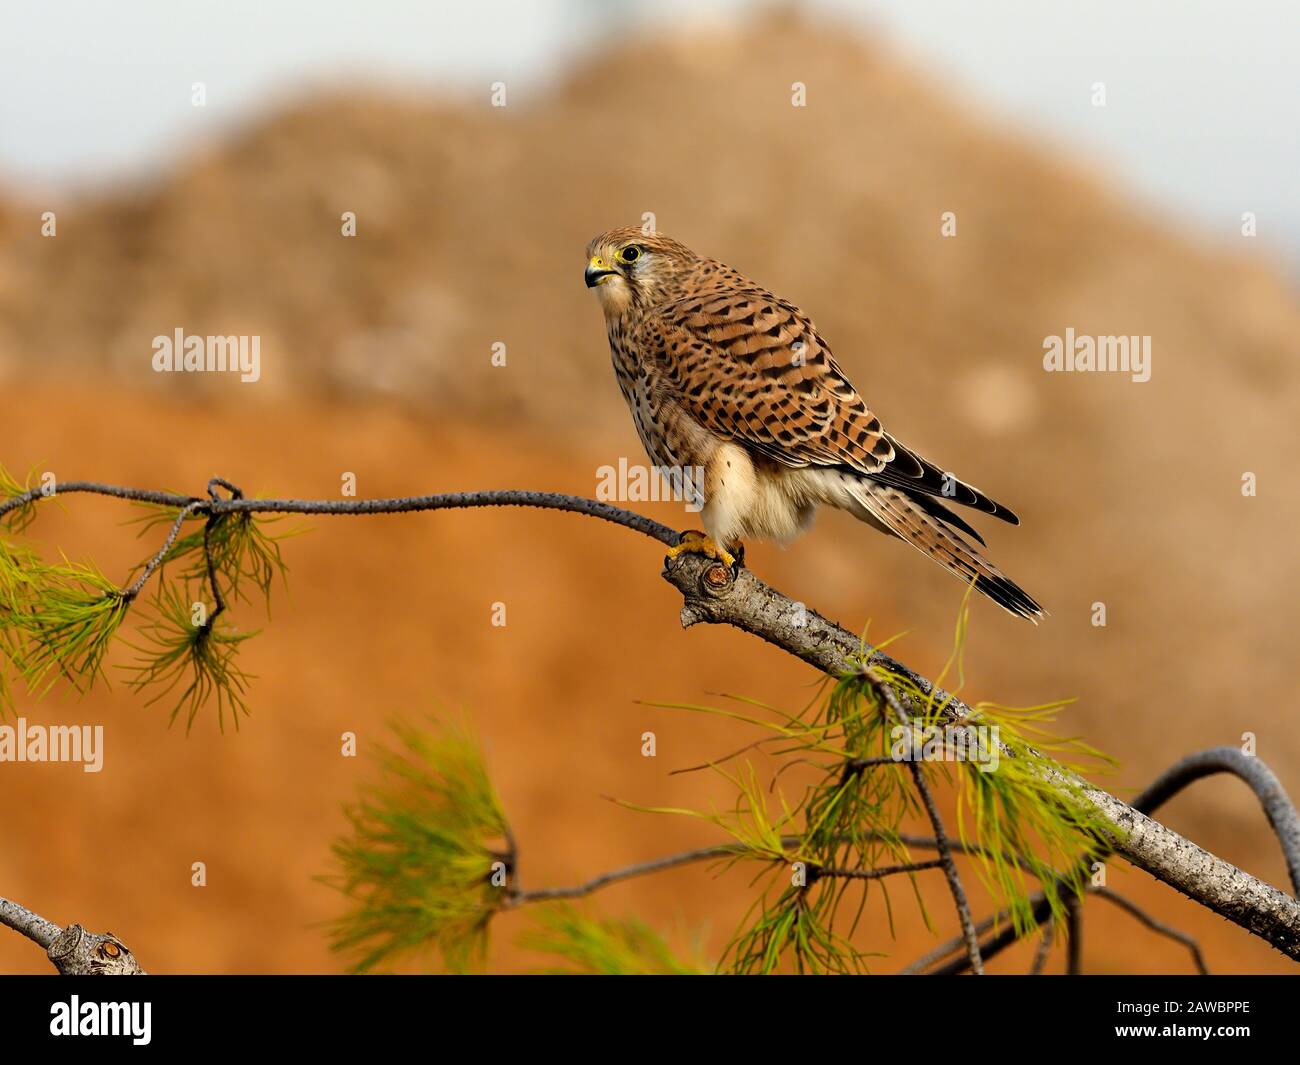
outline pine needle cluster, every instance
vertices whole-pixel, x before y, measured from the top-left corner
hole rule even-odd
[[[861,944],[867,903],[877,895],[892,939],[900,882],[926,926],[933,927],[917,877],[936,874],[935,848],[907,831],[924,813],[913,773],[899,749],[912,749],[926,780],[955,794],[958,828],[955,848],[978,869],[987,890],[1021,935],[1034,930],[1032,892],[1043,891],[1055,916],[1063,918],[1070,898],[1082,892],[1089,856],[1114,844],[1114,829],[1064,783],[1066,775],[1107,769],[1105,756],[1075,740],[1054,738],[1048,728],[1061,703],[1020,709],[980,703],[955,728],[983,730],[960,757],[938,757],[919,740],[954,724],[947,697],[866,655],[848,674],[823,685],[800,713],[790,714],[751,699],[733,698],[730,708],[662,703],[662,708],[717,715],[741,722],[760,734],[753,743],[704,767],[726,779],[735,797],[729,808],[705,810],[621,804],[640,813],[696,818],[715,826],[730,844],[710,856],[710,873],[747,868],[754,901],[715,964],[680,960],[659,935],[638,921],[601,918],[569,905],[542,904],[518,944],[556,956],[563,963],[547,971],[588,972],[852,973],[865,971],[889,943]],[[342,872],[330,881],[348,897],[352,909],[333,927],[335,948],[353,956],[356,971],[371,971],[410,955],[437,954],[453,969],[481,966],[492,919],[521,900],[512,894],[514,851],[509,827],[477,746],[463,729],[397,727],[401,750],[380,753],[381,782],[351,814],[352,834],[334,847]],[[956,672],[959,688],[966,621],[963,609],[952,656],[941,677]],[[968,755],[996,743],[995,766]],[[748,757],[760,749],[768,757],[763,772]]]
[[[19,690],[36,700],[62,684],[78,695],[109,679],[106,664],[113,646],[119,641],[135,653],[134,660],[117,664],[129,686],[150,696],[147,702],[171,701],[170,722],[183,718],[188,732],[204,708],[212,707],[220,729],[248,714],[246,695],[251,678],[237,663],[238,649],[256,632],[239,630],[231,621],[227,603],[260,599],[269,607],[272,584],[286,572],[275,521],[243,512],[207,514],[198,500],[188,508],[135,504],[145,509],[137,521],[141,535],[172,533],[164,548],[137,565],[124,585],[118,586],[91,563],[45,561],[34,548],[0,537],[0,718],[11,712]],[[0,533],[16,534],[28,528],[36,516],[38,501],[32,496],[0,518]],[[0,466],[0,501],[31,495],[31,475],[23,484]]]

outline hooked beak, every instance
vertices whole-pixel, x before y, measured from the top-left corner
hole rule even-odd
[[[606,276],[618,276],[618,272],[610,268],[601,256],[593,256],[585,270],[584,275],[586,286],[590,288],[595,287],[601,283]]]

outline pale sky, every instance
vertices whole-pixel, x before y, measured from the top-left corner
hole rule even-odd
[[[0,13],[0,182],[22,190],[50,184],[92,186],[154,172],[200,139],[315,84],[361,81],[474,92],[496,79],[539,91],[573,59],[606,39],[694,18],[733,17],[756,5],[746,0],[499,0],[419,3],[414,0],[120,0],[4,0]],[[1257,213],[1261,240],[1300,266],[1300,11],[1292,0],[981,0],[809,0],[806,9],[880,32],[966,101],[1062,146],[1094,169],[1100,164],[1138,199],[1216,236],[1236,235],[1243,210]],[[197,80],[208,86],[208,105],[201,112],[190,105],[190,85]],[[1107,107],[1091,106],[1091,85],[1106,82]]]

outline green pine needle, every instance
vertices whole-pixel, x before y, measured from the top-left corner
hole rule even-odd
[[[35,518],[37,499],[29,499],[6,514],[0,521],[0,527],[12,533],[18,533],[27,528]],[[24,483],[20,484],[16,479],[4,466],[0,464],[0,501],[11,499],[24,495],[31,490],[33,477],[35,473],[34,469],[29,472]]]
[[[117,589],[95,566],[64,561],[50,566],[30,549],[0,541],[0,658],[33,698],[42,697],[60,677],[81,693],[103,676],[103,659],[124,618],[129,604]],[[0,684],[0,717],[12,707],[13,686],[7,676]]]
[[[121,667],[130,674],[128,684],[137,691],[156,690],[147,706],[178,691],[169,719],[171,725],[184,711],[187,734],[202,708],[215,700],[219,728],[224,731],[227,713],[238,729],[241,716],[248,713],[245,695],[251,677],[238,666],[234,656],[242,643],[257,633],[237,633],[218,618],[208,618],[196,625],[194,597],[201,585],[160,581],[153,600],[154,615],[140,630],[146,646],[129,645],[138,652],[136,663]]]
[[[332,949],[351,956],[353,972],[368,972],[408,957],[438,953],[452,972],[479,968],[485,956],[488,922],[505,898],[504,883],[493,876],[503,872],[502,841],[509,838],[507,822],[476,743],[464,728],[436,724],[430,732],[399,722],[392,725],[400,746],[378,749],[382,777],[347,814],[352,833],[331,848],[340,871],[324,880],[345,894],[352,908],[331,927]]]
[[[219,616],[197,624],[191,614],[196,596],[213,598],[213,579],[223,599],[244,600],[260,592],[268,604],[275,576],[285,577],[286,569],[279,542],[293,531],[274,535],[262,526],[277,521],[243,513],[224,514],[210,521],[202,512],[189,517],[197,527],[177,537],[149,577],[154,583],[151,600],[136,595],[132,582],[155,563],[153,555],[136,566],[128,583],[119,589],[91,564],[46,564],[32,548],[0,541],[0,718],[10,710],[19,686],[38,699],[60,680],[80,694],[104,676],[104,660],[129,610],[139,615],[138,642],[124,641],[138,653],[135,663],[123,666],[134,689],[154,691],[150,704],[170,694],[175,697],[169,721],[184,715],[188,733],[201,709],[215,702],[218,725],[223,731],[229,718],[237,727],[248,710],[246,696],[251,678],[235,660],[240,645],[255,633],[240,633],[230,625],[228,612],[211,607]],[[170,531],[181,512],[179,508],[141,503],[145,513],[137,521],[142,533]],[[4,527],[23,529],[33,518],[36,499],[7,514]],[[28,489],[0,467],[0,500],[20,495]]]
[[[250,587],[265,600],[269,614],[271,590],[277,576],[284,582],[287,577],[287,566],[283,558],[280,542],[305,530],[288,529],[278,533],[269,532],[267,527],[278,525],[283,519],[240,512],[218,515],[206,531],[207,517],[201,513],[192,515],[190,519],[198,524],[199,528],[177,537],[163,560],[164,564],[182,563],[181,574],[186,580],[206,577],[208,567],[204,549],[205,534],[208,540],[213,565],[226,592],[234,599],[250,602]],[[134,520],[141,528],[139,533],[158,532],[171,528],[180,512],[179,508],[142,503],[144,514]]]
[[[724,771],[720,762],[709,766],[737,789],[736,809],[727,813],[658,808],[649,810],[709,820],[743,846],[722,865],[755,858],[767,864],[756,877],[762,891],[723,955],[723,968],[736,973],[800,972],[831,973],[863,971],[871,955],[851,943],[871,891],[879,890],[892,936],[894,915],[888,880],[819,875],[819,870],[866,872],[933,858],[932,852],[913,853],[902,841],[903,823],[924,813],[908,765],[896,759],[901,723],[878,689],[886,682],[907,706],[912,730],[942,730],[947,703],[920,689],[910,677],[863,661],[857,670],[835,682],[814,715],[775,713],[777,720],[712,707],[674,707],[741,721],[766,733],[759,742],[781,764],[769,787],[763,787],[748,762],[738,773]],[[1062,916],[1069,896],[1082,890],[1087,857],[1115,832],[1098,812],[1063,784],[1062,769],[1077,775],[1106,768],[1111,760],[1077,740],[1055,738],[1047,728],[1061,704],[1018,709],[980,703],[967,723],[993,729],[1006,751],[993,772],[968,758],[922,762],[923,773],[958,790],[957,836],[971,851],[975,867],[994,898],[1010,911],[1018,934],[1033,930],[1031,893],[1043,889],[1055,915]],[[950,673],[961,687],[968,614],[963,602],[950,658],[936,681],[937,688]],[[776,785],[781,773],[798,763],[814,769],[814,779],[792,804]],[[914,874],[906,874],[923,920],[932,928]],[[799,836],[799,844],[786,853],[781,836]]]
[[[555,956],[562,963],[543,969],[549,974],[612,975],[702,975],[713,970],[700,958],[690,961],[679,959],[655,929],[636,919],[605,919],[586,916],[573,906],[562,903],[552,903],[538,908],[534,913],[535,927],[520,936],[519,945],[528,950]]]

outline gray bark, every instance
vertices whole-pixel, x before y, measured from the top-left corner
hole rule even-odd
[[[0,923],[27,937],[46,950],[47,956],[61,975],[142,975],[146,974],[129,950],[111,933],[100,934],[87,931],[77,923],[62,928],[20,905],[0,897]]]
[[[832,676],[843,676],[866,665],[878,665],[907,676],[924,693],[934,692],[951,723],[961,725],[973,712],[966,703],[933,686],[926,678],[867,644],[852,633],[766,584],[747,570],[733,571],[698,555],[683,555],[667,561],[663,576],[684,596],[681,618],[684,627],[702,623],[730,625],[761,638]],[[1112,848],[1125,859],[1218,914],[1256,934],[1293,959],[1300,960],[1300,901],[1212,854],[1138,810],[1076,776],[1059,769],[1046,770],[1066,794],[1079,794],[1117,829]],[[1276,824],[1290,824],[1275,803],[1269,817]],[[1271,772],[1262,784],[1281,790]],[[895,691],[909,711],[907,693]]]

